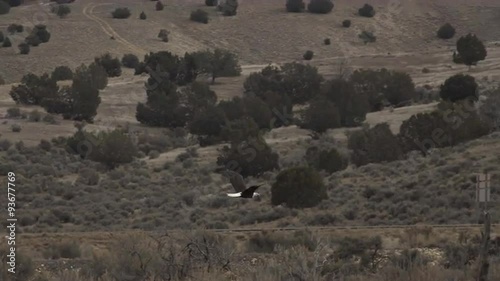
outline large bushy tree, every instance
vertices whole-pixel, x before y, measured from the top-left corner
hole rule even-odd
[[[394,161],[402,158],[403,152],[397,137],[392,132],[388,124],[386,123],[381,123],[369,129],[364,129],[357,131],[351,133],[348,138],[348,148],[352,150],[351,161],[358,166],[365,165],[371,163],[377,163],[389,161]]]
[[[199,71],[205,73],[210,74],[212,81],[212,85],[217,77],[224,77],[239,76],[241,73],[241,67],[239,64],[237,56],[233,53],[228,50],[218,48],[213,51],[208,50],[195,53],[193,55],[195,58],[195,62],[198,66]]]
[[[53,79],[46,73],[41,76],[38,76],[32,73],[27,73],[21,80],[21,85],[13,86],[10,92],[10,95],[15,102],[19,104],[34,105],[40,105],[43,99],[50,98],[55,96],[59,89],[56,80]]]
[[[219,166],[223,166],[227,169],[239,172],[244,177],[253,176],[257,176],[267,171],[271,171],[279,168],[279,155],[272,150],[261,136],[256,136],[258,137],[248,139],[240,143],[232,142],[230,146],[225,146],[220,150],[220,154],[217,159],[217,163]]]
[[[103,67],[108,75],[108,77],[118,77],[122,75],[121,63],[119,59],[115,57],[115,58],[112,57],[110,53],[107,53],[103,55],[94,59],[95,63]]]
[[[328,81],[323,85],[321,94],[336,105],[340,115],[340,124],[345,127],[352,127],[357,126],[364,121],[368,112],[370,112],[370,105],[367,94],[362,91],[356,91],[354,84],[352,81],[337,78]]]
[[[385,102],[394,106],[400,106],[410,102],[416,97],[415,86],[410,76],[406,73],[386,69],[384,68],[377,70],[372,70],[362,69],[354,71],[350,79],[356,90],[363,94],[367,95],[372,111],[377,111],[381,109]]]
[[[482,41],[478,39],[476,35],[468,33],[470,34],[461,37],[458,41],[456,45],[457,49],[457,53],[454,53],[454,59],[453,57],[454,62],[458,63],[462,63],[470,67],[485,59],[487,55],[487,51]]]
[[[272,196],[271,201],[272,205],[280,205],[284,203],[287,207],[294,208],[308,208],[316,206],[323,200],[328,198],[326,187],[321,176],[313,169],[309,167],[294,167],[280,172],[272,186],[271,191]]]
[[[336,105],[323,97],[314,99],[309,106],[304,112],[302,117],[302,121],[300,125],[301,128],[309,129],[319,133],[322,133],[329,129],[336,128],[340,127],[341,124],[339,111]]]
[[[331,12],[334,6],[334,5],[331,0],[310,0],[310,1],[307,7],[309,12],[314,13],[325,14]]]
[[[478,100],[478,85],[475,80],[474,76],[459,74],[457,74],[450,77],[441,85],[440,90],[440,97],[444,100],[454,102],[467,99]]]

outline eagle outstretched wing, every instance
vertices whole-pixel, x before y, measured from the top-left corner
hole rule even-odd
[[[243,178],[239,173],[229,170],[227,170],[222,173],[225,177],[229,178],[230,182],[232,185],[235,191],[238,193],[242,192],[246,190],[246,186],[244,182]]]

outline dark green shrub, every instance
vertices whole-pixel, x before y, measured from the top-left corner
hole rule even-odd
[[[221,0],[219,1],[223,2],[218,5],[218,9],[221,11],[224,16],[233,16],[237,14],[238,2],[238,0]]]
[[[303,59],[306,60],[311,60],[313,58],[314,54],[314,52],[310,50],[309,50],[305,52],[303,56]]]
[[[220,150],[220,154],[217,159],[217,164],[231,170],[238,171],[243,177],[256,176],[268,171],[279,169],[279,157],[277,153],[273,152],[271,148],[267,144],[264,139],[260,137],[251,138],[241,143],[233,143],[229,146],[225,146]]]
[[[368,4],[364,4],[364,6],[358,10],[358,14],[361,16],[366,17],[373,17],[375,15],[375,11],[373,7],[374,6],[372,6]]]
[[[440,95],[441,99],[448,101],[454,102],[462,100],[471,99],[477,102],[478,96],[478,85],[475,80],[474,76],[460,74],[456,74],[447,79],[440,87]]]
[[[105,68],[101,65],[97,64],[94,62],[95,63],[91,63],[88,67],[91,77],[91,84],[96,88],[100,90],[104,89],[107,85],[108,83],[108,75]]]
[[[25,38],[25,42],[31,46],[35,47],[40,45],[42,43],[39,37],[33,34],[31,34]]]
[[[208,24],[209,20],[208,14],[207,12],[200,9],[198,9],[191,12],[190,19],[192,21]]]
[[[12,127],[11,128],[12,132],[20,132],[22,128],[19,124],[14,124],[10,126]]]
[[[376,37],[373,33],[373,32],[366,31],[362,31],[358,36],[361,40],[362,39],[365,44],[370,43],[376,42]]]
[[[338,78],[330,80],[323,84],[321,94],[323,96],[336,105],[339,112],[341,126],[348,127],[353,127],[358,126],[366,119],[366,115],[371,109],[368,95],[362,91],[357,91],[353,82]],[[386,89],[384,90],[388,91],[391,89]]]
[[[287,0],[286,4],[286,8],[288,12],[292,12],[296,13],[303,12],[305,8],[305,4],[303,0]]]
[[[324,39],[324,44],[327,45],[331,45],[331,39],[327,38]]]
[[[144,11],[142,11],[139,17],[141,20],[146,20],[147,18],[147,17]]]
[[[51,142],[48,141],[44,139],[42,139],[39,144],[39,148],[46,151],[50,151],[52,147],[52,146]]]
[[[137,56],[133,54],[125,54],[122,58],[121,62],[123,66],[127,67],[128,68],[133,68],[135,69],[139,64],[139,60]]]
[[[403,151],[397,137],[391,131],[387,123],[381,123],[369,129],[365,129],[351,133],[348,138],[348,148],[352,150],[351,159],[355,165],[360,166],[372,163],[388,162],[401,159],[403,155]]]
[[[0,15],[8,14],[10,12],[10,8],[11,8],[9,4],[3,1],[0,1]]]
[[[218,1],[219,0],[205,0],[205,4],[208,6],[216,6]]]
[[[24,29],[23,25],[14,24],[10,24],[7,29],[7,31],[11,34],[13,34],[17,32],[20,33],[24,31]]]
[[[69,67],[65,66],[59,66],[55,68],[51,75],[51,78],[56,81],[71,80],[73,77],[73,72]]]
[[[164,5],[161,1],[157,1],[157,3],[155,5],[155,9],[158,11],[160,11],[164,9]]]
[[[11,47],[12,45],[11,41],[9,37],[6,37],[3,42],[2,45],[2,47]]]
[[[168,37],[170,32],[165,29],[161,29],[157,37],[161,39],[163,42],[167,42],[169,41],[169,37]]]
[[[321,97],[312,101],[309,106],[304,112],[302,116],[302,121],[300,125],[301,128],[309,129],[319,133],[322,133],[329,129],[336,128],[340,127],[340,115],[337,106],[325,98]]]
[[[67,5],[62,4],[60,5],[55,5],[51,7],[51,12],[55,14],[61,18],[63,18],[67,16],[67,15],[71,13],[71,8]]]
[[[443,25],[442,25],[437,32],[437,36],[442,39],[451,39],[455,34],[455,29],[451,24],[447,23]]]
[[[1,31],[0,32],[0,42],[3,42],[5,39],[4,33]]]
[[[129,17],[130,17],[131,13],[129,9],[127,8],[116,8],[112,13],[112,17],[118,19],[125,19]]]
[[[482,41],[478,39],[476,35],[470,33],[465,36],[463,36],[457,41],[456,45],[457,49],[457,53],[453,53],[453,59],[455,63],[462,63],[470,67],[485,59],[487,55],[487,51]]]
[[[307,208],[315,206],[328,197],[327,195],[326,188],[321,177],[314,169],[306,167],[295,167],[283,171],[279,173],[274,184],[272,186],[271,191],[272,195],[271,202],[274,205],[279,205],[285,203],[288,208]]]
[[[8,108],[7,111],[7,118],[17,118],[21,117],[21,112],[20,108],[16,107],[12,107],[14,108]]]
[[[100,57],[96,57],[94,60],[96,64],[101,66],[105,69],[108,76],[109,77],[117,77],[121,76],[122,72],[121,67],[121,63],[119,59],[117,58],[113,58],[110,53],[106,53]]]
[[[306,160],[310,166],[315,168],[317,170],[323,170],[329,173],[332,173],[346,169],[348,165],[348,159],[341,154],[334,148],[327,150],[321,150],[315,147],[310,147],[306,152]]]
[[[40,112],[39,111],[35,109],[36,110],[34,110],[29,113],[28,120],[32,122],[37,122],[41,121],[42,117]]]
[[[20,43],[18,46],[20,53],[24,55],[29,54],[30,50],[30,45],[26,43]]]
[[[351,20],[345,20],[342,22],[342,26],[346,28],[349,28],[351,25]]]
[[[309,4],[308,5],[308,11],[312,13],[316,13],[325,14],[331,12],[332,8],[333,10],[334,5],[331,0],[310,0]]]
[[[32,29],[31,35],[39,38],[41,43],[45,43],[49,41],[51,36],[51,35],[46,28],[46,25],[41,24],[37,24],[33,30]]]

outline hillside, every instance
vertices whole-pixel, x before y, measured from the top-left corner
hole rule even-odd
[[[381,239],[380,247],[387,262],[398,251],[405,249],[428,251],[432,262],[418,267],[420,279],[410,276],[408,280],[429,281],[435,269],[441,281],[468,273],[469,264],[439,272],[448,245],[454,244],[465,252],[479,237],[474,225],[460,230],[452,224],[476,224],[481,222],[481,211],[475,199],[475,174],[487,171],[492,175],[492,187],[500,186],[500,132],[491,130],[487,135],[446,148],[432,149],[426,157],[414,151],[391,162],[372,163],[358,167],[351,161],[346,169],[331,173],[319,171],[328,196],[316,206],[303,210],[271,205],[271,188],[280,172],[288,168],[308,165],[305,157],[308,147],[335,148],[344,156],[349,156],[348,137],[352,132],[387,122],[392,134],[398,134],[402,123],[417,114],[437,110],[439,86],[452,75],[462,73],[474,76],[478,84],[479,104],[498,87],[500,73],[500,2],[495,0],[337,0],[330,14],[287,13],[282,0],[240,0],[237,16],[225,17],[201,0],[166,0],[164,11],[155,11],[155,1],[113,0],[101,1],[75,0],[67,18],[59,18],[50,12],[49,3],[28,3],[12,9],[9,14],[0,15],[0,29],[6,34],[8,24],[20,23],[29,28],[36,24],[44,24],[51,33],[50,41],[32,49],[29,55],[20,55],[17,46],[27,36],[27,32],[10,36],[13,48],[0,48],[0,76],[7,82],[0,87],[0,180],[6,185],[8,171],[16,173],[18,220],[18,232],[24,244],[20,248],[35,260],[38,272],[93,266],[92,270],[100,271],[98,264],[106,264],[103,281],[123,280],[109,275],[112,270],[139,267],[137,260],[122,253],[126,247],[141,247],[148,254],[159,250],[150,235],[174,230],[182,236],[170,251],[190,239],[206,238],[204,230],[221,230],[211,249],[219,251],[223,234],[232,244],[230,254],[235,263],[232,269],[224,268],[224,280],[251,280],[229,276],[232,271],[254,280],[268,280],[251,272],[253,266],[272,276],[262,268],[271,260],[277,271],[290,273],[279,264],[286,261],[292,267],[291,257],[324,257],[325,271],[336,273],[353,267],[373,279],[345,279],[354,281],[381,280],[385,278],[359,269],[357,257],[345,263],[336,261],[327,269],[325,261],[335,255],[339,243],[367,246],[375,235]],[[313,65],[326,80],[363,68],[396,70],[408,73],[419,91],[425,88],[434,95],[432,100],[419,99],[407,106],[370,112],[361,126],[330,129],[316,136],[296,124],[260,132],[270,148],[279,155],[279,169],[244,178],[247,184],[262,183],[260,200],[233,200],[225,195],[233,190],[228,180],[217,172],[217,158],[226,143],[205,146],[185,128],[150,127],[136,121],[137,104],[146,100],[147,74],[134,75],[134,69],[123,68],[121,76],[109,78],[107,86],[98,92],[101,100],[93,123],[86,124],[85,130],[94,132],[125,128],[140,153],[130,162],[113,169],[68,152],[66,144],[58,143],[58,137],[70,137],[76,132],[75,123],[56,114],[52,122],[8,117],[8,109],[19,108],[25,117],[37,111],[44,117],[49,116],[42,107],[16,104],[9,93],[27,73],[51,73],[55,67],[64,65],[74,69],[107,52],[118,58],[130,53],[142,60],[147,53],[167,50],[182,57],[184,53],[222,47],[237,54],[242,70],[240,77],[219,77],[211,87],[220,102],[244,95],[244,83],[249,76],[270,64],[296,62]],[[474,32],[486,45],[488,57],[471,69],[451,62],[456,38]],[[448,21],[458,30],[453,39],[443,40],[436,37],[436,30]],[[206,10],[211,17],[208,25],[189,21],[190,12],[196,9]],[[373,18],[361,18],[356,11],[368,1],[378,11]],[[112,19],[111,12],[118,7],[128,7],[133,15],[127,19]],[[347,227],[362,226],[359,230],[328,229],[322,234],[309,232],[308,227]],[[364,44],[357,34],[365,30],[375,32],[377,42]],[[70,270],[57,280],[82,280],[79,271]],[[333,280],[331,275],[311,273],[301,280]],[[496,261],[500,252],[499,228],[496,224],[491,232],[496,244]],[[300,228],[291,238],[285,233],[265,231],[285,227]],[[161,28],[170,31],[168,43],[156,38]],[[76,248],[79,254],[61,259],[59,252]],[[257,234],[225,232],[241,228],[263,231]],[[491,214],[497,224],[500,205],[490,204]],[[216,271],[195,280],[221,280]],[[430,239],[425,230],[430,225],[442,225],[442,232],[435,228]],[[314,50],[314,58],[308,62],[301,58],[306,50]],[[492,188],[492,203],[500,200],[500,189]],[[130,240],[121,240],[139,230],[146,232]],[[386,278],[399,281],[407,280],[402,277],[394,272]],[[492,277],[499,277],[498,264],[492,263]],[[349,29],[340,25],[345,18],[353,21]],[[396,262],[394,267],[403,272],[412,271]],[[225,253],[216,252],[215,267]],[[148,15],[146,20],[138,19],[142,10]],[[308,107],[294,106],[295,114]],[[70,81],[58,81],[59,86],[70,85]],[[305,267],[311,263],[305,259],[298,262]],[[14,132],[12,125],[20,125],[21,131]],[[331,38],[331,45],[324,45],[324,38]],[[60,243],[73,242],[66,250]],[[351,234],[360,239],[353,242],[348,239]],[[8,202],[4,195],[0,200],[2,206]],[[202,75],[197,79],[203,81],[209,78]],[[328,245],[322,253],[319,245]],[[5,270],[0,266],[0,280]],[[277,246],[281,240],[286,249]]]

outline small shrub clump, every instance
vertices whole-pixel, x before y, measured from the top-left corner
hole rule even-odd
[[[121,62],[124,67],[131,68],[135,69],[139,64],[139,60],[137,56],[133,54],[125,54],[122,58]]]
[[[345,20],[342,22],[342,26],[346,28],[349,28],[351,25],[351,20]]]
[[[305,52],[303,56],[303,59],[306,60],[311,60],[313,58],[314,54],[314,52],[310,50],[309,50]]]
[[[131,13],[129,9],[127,8],[116,8],[112,13],[112,17],[116,19],[125,19],[130,17],[131,15]]]
[[[326,14],[332,11],[334,5],[331,0],[311,0],[309,4],[308,5],[308,11],[312,13]]]
[[[454,36],[456,31],[454,27],[451,24],[447,23],[446,23],[439,28],[437,32],[437,36],[442,39],[450,39]]]
[[[287,0],[286,4],[286,8],[288,12],[298,13],[303,12],[305,8],[305,4],[303,0]]]
[[[322,200],[327,198],[326,186],[324,185],[322,177],[313,169],[309,167],[295,167],[283,171],[279,173],[271,189],[272,196],[271,201],[273,205],[279,205],[285,203],[288,208],[306,208],[313,207],[320,203]]]
[[[365,4],[363,7],[358,10],[358,14],[361,16],[366,17],[373,17],[375,15],[375,11],[373,7],[374,6],[368,5],[370,4]]]
[[[192,21],[208,24],[209,20],[208,14],[207,12],[200,9],[198,9],[196,10],[191,12],[190,19]]]

